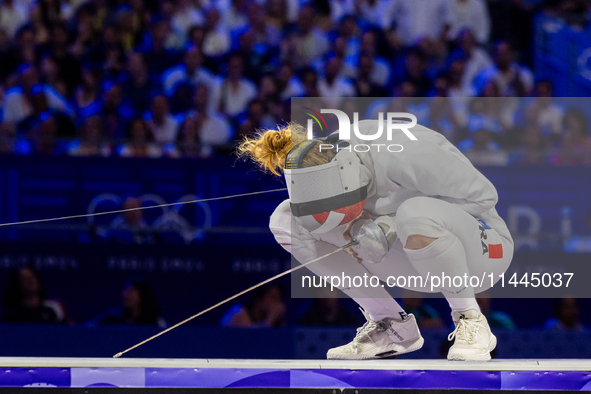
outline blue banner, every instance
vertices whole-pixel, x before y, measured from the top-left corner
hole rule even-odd
[[[261,191],[285,187],[283,179],[262,174],[251,165],[240,162],[232,158],[219,158],[208,160],[173,160],[80,158],[0,157],[0,223],[65,216],[119,209],[127,197],[138,197],[144,206]],[[535,250],[562,250],[564,243],[573,235],[589,236],[590,230],[586,217],[591,210],[591,168],[573,167],[516,167],[489,167],[480,169],[495,185],[499,194],[498,211],[506,221],[519,247]],[[143,219],[147,226],[158,228],[162,234],[148,239],[148,243],[218,244],[273,245],[274,241],[267,228],[269,218],[274,209],[287,195],[286,190],[272,193],[143,211]],[[115,230],[123,221],[122,215],[108,215],[87,219],[77,219],[25,227],[0,228],[0,240],[23,241],[35,240],[92,243],[115,239],[120,243],[133,242]]]

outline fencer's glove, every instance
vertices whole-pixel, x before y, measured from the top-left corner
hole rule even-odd
[[[386,216],[380,216],[373,221],[382,229],[387,240],[388,246],[388,250],[390,250],[397,238],[397,235],[395,227],[395,221],[394,217]]]
[[[397,237],[395,227],[394,218],[387,216],[381,216],[374,220],[368,219],[363,219],[354,223],[351,229],[351,235],[354,240],[358,241],[358,245],[351,247],[357,256],[364,261],[371,263],[380,263],[392,247]]]

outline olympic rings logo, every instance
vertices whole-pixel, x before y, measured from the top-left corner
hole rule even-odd
[[[204,236],[206,230],[212,227],[213,217],[211,209],[207,202],[202,202],[191,204],[182,204],[171,206],[160,206],[167,204],[167,201],[159,195],[149,193],[137,197],[143,207],[147,208],[152,207],[150,210],[159,211],[159,215],[148,224],[149,228],[155,231],[159,231],[174,232],[181,236],[185,243],[189,243]],[[125,199],[118,195],[110,193],[104,193],[94,197],[89,203],[87,210],[88,215],[107,210],[100,208],[105,206],[110,207],[114,206],[121,207]],[[88,216],[87,223],[94,226],[101,227],[105,232],[109,228],[117,228],[122,221],[123,214],[119,214],[106,225],[97,225],[95,222],[95,216]],[[180,203],[202,199],[202,196],[191,194],[180,196],[174,203]],[[193,216],[193,224],[188,218],[189,215],[183,215],[183,208],[189,205],[194,206],[198,211]]]

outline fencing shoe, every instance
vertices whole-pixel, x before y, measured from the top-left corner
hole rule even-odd
[[[327,359],[358,360],[388,358],[420,349],[423,345],[424,341],[419,331],[414,315],[410,314],[403,319],[385,318],[377,322],[370,319],[369,314],[362,310],[367,322],[361,327],[357,329],[357,333],[353,341],[345,345],[330,349],[327,354]]]
[[[490,353],[494,350],[497,342],[496,338],[492,333],[485,316],[476,310],[470,310],[461,312],[453,312],[452,316],[455,326],[455,330],[448,335],[448,340],[455,340],[448,353],[447,360],[458,361],[486,361],[491,359]]]

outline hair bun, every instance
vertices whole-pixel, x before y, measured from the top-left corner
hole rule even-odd
[[[290,151],[292,146],[306,139],[306,134],[304,128],[300,125],[296,123],[291,123],[284,127],[273,130],[266,130],[256,133],[254,137],[246,137],[238,147],[237,152],[240,157],[247,158],[256,162],[263,171],[272,173],[279,176],[284,168],[286,158]]]

